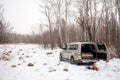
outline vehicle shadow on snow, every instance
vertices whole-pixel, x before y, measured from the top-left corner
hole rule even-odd
[[[93,66],[95,64],[93,63],[79,63],[74,65],[82,66],[80,65],[85,66]]]
[[[95,63],[74,63],[76,64],[71,64],[71,65],[84,66],[94,66]],[[69,60],[65,60],[61,62],[70,63],[70,61]]]

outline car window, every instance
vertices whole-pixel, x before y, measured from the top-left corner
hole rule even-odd
[[[104,44],[97,44],[98,50],[101,51],[101,50],[106,51],[106,48]]]
[[[68,45],[67,50],[78,50],[78,44],[70,44],[72,45]]]

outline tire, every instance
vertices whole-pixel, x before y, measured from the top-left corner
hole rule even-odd
[[[75,64],[75,61],[73,55],[70,59],[70,63],[73,64]]]
[[[63,61],[63,58],[61,54],[60,55],[59,57],[60,61]]]

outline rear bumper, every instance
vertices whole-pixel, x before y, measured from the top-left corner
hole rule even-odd
[[[80,59],[82,60],[77,60],[76,63],[94,63],[98,61],[98,60],[85,59]]]

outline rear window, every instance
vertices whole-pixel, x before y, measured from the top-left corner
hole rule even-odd
[[[101,50],[106,51],[106,48],[104,44],[97,44],[98,50],[101,51]]]

